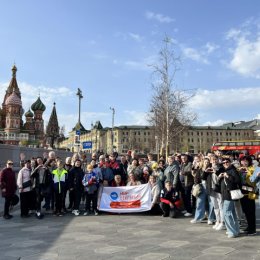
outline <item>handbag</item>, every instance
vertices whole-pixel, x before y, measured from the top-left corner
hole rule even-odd
[[[24,189],[32,186],[32,181],[31,180],[27,180],[29,181],[23,182],[22,187]]]
[[[234,190],[230,190],[231,199],[234,200],[238,200],[244,197],[244,193],[243,195],[240,189],[236,189]],[[224,182],[227,187],[227,185],[226,180],[224,178]]]
[[[202,192],[202,188],[201,184],[194,184],[192,190],[192,194],[194,197],[198,197]]]
[[[238,200],[244,197],[244,196],[241,191],[240,189],[235,189],[237,190],[230,190],[231,198],[233,200]]]

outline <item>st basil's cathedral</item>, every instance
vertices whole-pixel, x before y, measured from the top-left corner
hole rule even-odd
[[[51,133],[44,133],[44,125],[43,114],[46,109],[46,107],[41,100],[40,97],[32,104],[28,111],[24,114],[24,110],[22,106],[21,93],[17,83],[16,76],[17,69],[15,64],[12,69],[12,78],[6,91],[2,105],[2,110],[0,107],[0,143],[5,144],[20,145],[18,144],[28,145],[32,145],[40,147],[46,146],[49,138],[58,137],[59,133],[59,129],[57,117],[52,115],[56,113],[55,102],[54,104],[52,112],[47,128]],[[23,113],[25,118],[25,122],[23,122]]]

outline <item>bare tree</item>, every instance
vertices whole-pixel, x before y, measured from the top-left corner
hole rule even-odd
[[[152,85],[153,94],[151,100],[150,107],[150,111],[148,114],[149,121],[155,129],[155,135],[162,154],[165,151],[166,156],[168,156],[169,150],[172,149],[176,150],[180,149],[180,134],[196,119],[196,115],[188,109],[188,101],[194,95],[191,91],[179,89],[175,83],[175,77],[176,73],[180,68],[181,62],[180,57],[177,56],[173,50],[172,44],[170,38],[166,36],[164,40],[164,45],[159,53],[159,59],[157,64],[152,64],[153,72],[153,77],[154,77]]]

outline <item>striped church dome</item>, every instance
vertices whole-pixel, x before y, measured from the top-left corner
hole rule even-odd
[[[22,104],[21,100],[15,92],[14,89],[12,93],[6,100],[5,105],[17,105],[22,106]]]

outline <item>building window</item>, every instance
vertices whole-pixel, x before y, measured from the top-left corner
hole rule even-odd
[[[222,136],[222,132],[220,132],[220,136]]]
[[[146,132],[144,132],[144,135],[146,135]]]
[[[216,132],[216,136],[218,136],[218,132]]]
[[[138,131],[138,135],[140,135],[140,131]]]
[[[150,135],[150,132],[148,132],[148,135]]]

